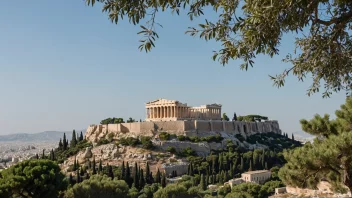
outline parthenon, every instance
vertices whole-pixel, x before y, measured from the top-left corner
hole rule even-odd
[[[187,106],[187,103],[182,103],[176,100],[157,99],[159,100],[149,101],[151,102],[146,103],[146,121],[164,121],[187,120],[221,120],[221,104],[211,104],[203,105],[199,107],[193,107]]]

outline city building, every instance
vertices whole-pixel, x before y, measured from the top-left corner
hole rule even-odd
[[[153,101],[147,102],[145,106],[146,110],[146,121],[166,121],[189,120],[221,120],[221,109],[222,105],[218,104],[210,104],[204,105],[197,107],[192,107],[187,105],[187,103],[182,103],[176,100],[159,99]]]

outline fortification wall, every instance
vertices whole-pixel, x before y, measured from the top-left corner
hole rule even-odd
[[[86,135],[86,139],[96,142],[99,138],[103,138],[109,133],[114,133],[116,138],[121,134],[136,136],[142,135],[145,136],[152,136],[159,132],[167,132],[172,134],[181,135],[187,135],[191,136],[195,135],[200,136],[208,136],[205,134],[212,134],[222,132],[240,134],[246,137],[252,135],[256,133],[263,133],[272,132],[276,133],[281,134],[278,121],[272,120],[274,121],[256,122],[230,121],[206,121],[197,120],[193,121],[171,121],[149,122],[122,123],[120,124],[98,125],[91,125],[87,128]]]
[[[185,121],[160,121],[158,122],[154,122],[156,130],[160,132],[165,132],[163,131],[170,133],[170,134],[183,135],[185,130]]]

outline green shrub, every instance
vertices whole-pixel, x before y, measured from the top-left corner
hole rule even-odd
[[[177,153],[178,156],[181,157],[182,157],[197,156],[196,152],[192,149],[189,147],[185,148],[187,149],[182,150],[182,151]]]
[[[97,142],[97,146],[98,146],[110,143],[111,142],[107,139],[101,138],[103,139],[101,139]]]
[[[175,147],[169,146],[166,148],[166,151],[174,154],[175,152],[176,154],[176,150]]]
[[[139,144],[141,144],[141,141],[140,143],[139,139],[131,137],[126,137],[128,138],[120,138],[118,141],[119,144],[126,146],[135,146]]]
[[[151,137],[143,136],[139,139],[141,139],[141,143],[143,146],[143,148],[148,149],[152,149],[154,147],[152,141],[151,142]]]
[[[163,141],[169,140],[170,138],[170,134],[169,134],[166,132],[161,132],[159,135],[159,139]]]

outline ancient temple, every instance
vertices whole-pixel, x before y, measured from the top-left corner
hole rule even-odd
[[[221,104],[211,104],[203,105],[199,107],[192,107],[187,105],[187,103],[182,103],[176,100],[159,99],[152,101],[146,103],[146,121],[165,121],[188,120],[221,120]]]

